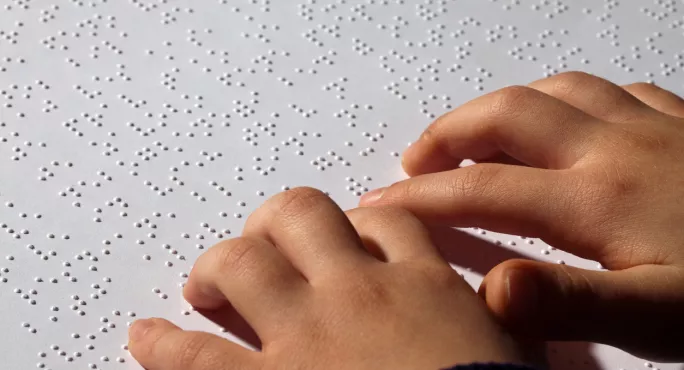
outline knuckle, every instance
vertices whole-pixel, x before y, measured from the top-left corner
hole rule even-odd
[[[580,71],[567,71],[569,72],[564,72],[557,75],[551,78],[556,79],[557,83],[561,82],[566,85],[570,86],[575,85],[580,85],[585,83],[597,79],[593,75]]]
[[[429,190],[423,184],[413,181],[404,181],[390,185],[388,188],[387,188],[383,197],[385,199],[395,200],[399,202],[403,200],[416,199],[421,199],[425,197],[429,194]]]
[[[651,83],[643,82],[637,82],[626,86],[624,89],[629,93],[637,98],[642,98],[646,99],[651,98],[651,99],[659,97],[663,94],[664,90]]]
[[[629,90],[641,92],[654,92],[660,89],[656,87],[656,86],[650,83],[642,82],[635,82],[637,83],[633,83],[626,86]]]
[[[518,116],[522,111],[527,103],[534,100],[538,93],[534,90],[528,87],[522,86],[510,86],[494,92],[489,95],[489,100],[484,106],[484,112],[487,117],[493,118]]]
[[[566,95],[570,95],[577,92],[576,90],[580,87],[586,85],[591,82],[595,82],[596,78],[588,73],[576,71],[571,71],[562,73],[551,78],[553,79],[553,90],[562,93]]]
[[[326,194],[316,189],[305,187],[299,187],[279,194],[275,199],[275,203],[279,212],[288,215],[292,214],[296,215],[308,212],[310,210],[315,208],[323,202],[327,202],[331,200]]]
[[[500,175],[501,170],[497,167],[490,166],[482,164],[477,164],[463,168],[460,176],[456,176],[453,182],[447,184],[450,194],[455,197],[474,196],[481,195],[489,191]]]
[[[592,80],[596,78],[592,75],[588,73],[581,71],[567,71],[569,72],[564,72],[557,75],[556,77],[560,79],[564,79],[574,81],[583,81]]]
[[[256,253],[257,247],[255,243],[245,238],[238,238],[223,242],[212,248],[206,255],[210,260],[215,269],[219,271],[229,271],[233,274],[242,274],[250,270],[252,266],[259,262]]]

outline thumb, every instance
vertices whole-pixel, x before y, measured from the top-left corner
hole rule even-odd
[[[479,292],[498,319],[513,332],[546,340],[577,340],[597,342],[615,346],[638,356],[656,361],[684,361],[684,354],[681,350],[684,340],[684,273],[680,267],[645,265],[619,271],[606,272],[585,270],[568,266],[523,260],[509,260],[497,266],[485,277]]]

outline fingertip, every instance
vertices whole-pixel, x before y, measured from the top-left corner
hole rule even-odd
[[[447,169],[453,165],[453,159],[443,153],[433,144],[428,143],[422,139],[412,144],[403,154],[402,159],[402,166],[407,175],[412,176],[417,176],[423,174],[441,171]]]
[[[184,285],[182,292],[183,299],[187,302],[192,306],[195,307],[202,302],[203,298],[201,292],[191,280]]]
[[[403,169],[407,175],[412,176],[416,173],[416,151],[417,151],[416,147],[420,145],[420,140],[410,144],[408,148],[403,152],[401,159],[401,164]]]
[[[156,325],[155,319],[141,319],[134,322],[129,329],[129,344],[137,342],[142,342],[150,330],[152,330]]]
[[[387,188],[378,188],[364,194],[363,194],[361,198],[360,197],[359,205],[364,206],[371,206],[379,202],[383,195],[386,189]]]
[[[485,277],[482,282],[478,293],[486,302],[491,311],[497,316],[499,317],[506,313],[506,290],[504,282],[503,272],[504,272],[500,265],[492,269]]]
[[[434,128],[428,128],[423,133],[419,139],[411,144],[405,151],[402,156],[402,166],[405,172],[411,177],[425,174],[445,171],[454,169],[460,166],[465,158],[455,158],[445,147],[446,141],[450,139],[441,134],[437,133]]]
[[[179,328],[167,320],[156,318],[150,318],[148,319],[141,319],[134,322],[130,327],[128,333],[129,334],[128,349],[133,356],[141,363],[148,361],[154,355],[154,347],[159,339],[170,331]]]
[[[183,289],[183,298],[193,307],[211,310],[219,308],[226,304],[227,302],[226,298],[221,295],[220,296],[207,294],[194,280],[191,275],[190,279]]]
[[[135,360],[145,368],[155,368],[160,362],[159,356],[164,356],[164,346],[161,342],[163,338],[167,337],[170,333],[181,329],[169,321],[159,318],[150,318],[135,321],[129,329],[129,335],[128,350]]]
[[[487,274],[480,288],[480,296],[486,300],[488,306],[497,317],[508,324],[515,325],[526,322],[529,317],[536,314],[538,301],[538,288],[530,265],[525,260],[509,260],[497,266]]]

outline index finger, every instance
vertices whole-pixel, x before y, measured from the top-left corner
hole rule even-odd
[[[601,251],[587,247],[590,243],[585,240],[578,240],[577,228],[582,227],[583,218],[579,216],[584,190],[578,176],[570,170],[550,170],[498,164],[477,164],[450,171],[417,176],[366,194],[361,199],[361,206],[392,206],[405,208],[427,224],[457,227],[479,227],[496,232],[541,238],[560,248],[584,258],[597,259]]]

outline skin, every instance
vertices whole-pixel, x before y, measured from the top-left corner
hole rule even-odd
[[[684,100],[653,85],[640,83],[621,87],[592,75],[572,72],[537,81],[527,86],[513,86],[482,96],[437,119],[403,155],[403,167],[412,178],[364,195],[361,206],[397,206],[405,208],[427,224],[485,228],[494,231],[541,238],[550,245],[588,259],[599,261],[608,271],[588,271],[568,266],[521,260],[509,260],[494,268],[486,277],[479,292],[501,323],[514,332],[545,340],[587,340],[613,345],[645,358],[664,361],[684,361],[684,161]],[[473,159],[477,164],[459,169],[462,159]]]
[[[439,255],[423,225],[413,214],[401,209],[384,207],[357,209],[344,214],[326,194],[313,189],[299,188],[274,196],[249,217],[241,237],[217,244],[198,259],[184,289],[185,299],[196,308],[213,311],[218,316],[227,316],[233,308],[251,325],[261,341],[261,351],[253,352],[212,334],[186,331],[163,319],[137,320],[130,329],[129,351],[147,370],[190,370],[347,369],[351,370],[402,369],[410,370],[443,368],[463,363],[490,362],[523,363],[523,358],[517,344],[496,321],[482,300]]]

